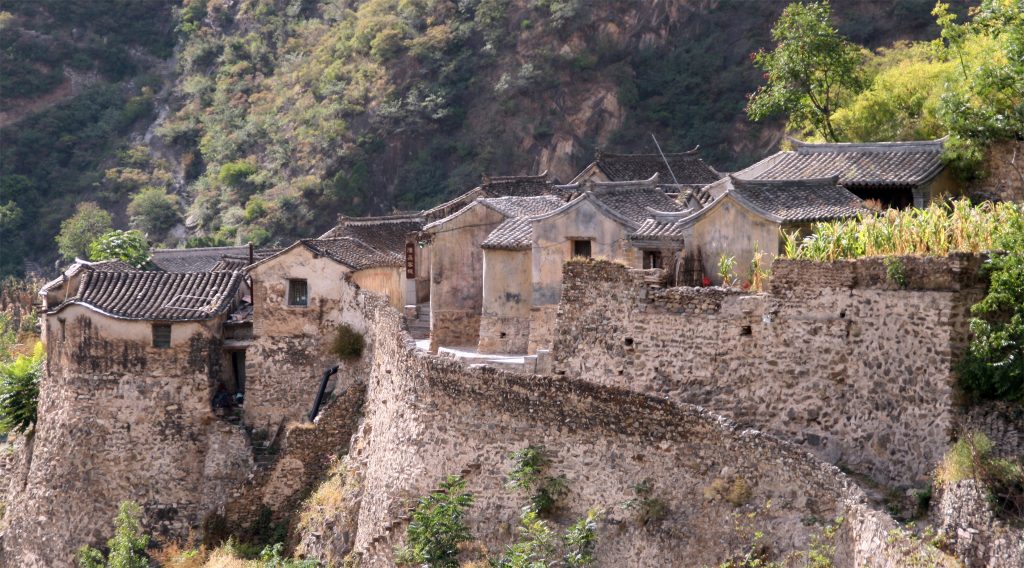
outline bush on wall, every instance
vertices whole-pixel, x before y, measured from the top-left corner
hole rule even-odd
[[[347,324],[343,323],[338,328],[332,342],[330,352],[338,357],[341,361],[349,361],[357,359],[361,357],[365,347],[365,339],[362,333],[357,331]]]

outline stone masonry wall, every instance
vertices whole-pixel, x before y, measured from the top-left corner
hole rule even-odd
[[[769,436],[739,427],[700,408],[570,378],[516,375],[486,367],[470,367],[416,350],[398,314],[380,302],[368,312],[375,350],[363,425],[349,457],[359,468],[358,527],[353,550],[365,566],[393,566],[393,548],[401,542],[407,525],[402,519],[415,499],[435,488],[446,475],[463,473],[476,500],[467,518],[472,531],[493,554],[515,538],[515,523],[527,497],[507,490],[508,454],[529,445],[541,445],[551,460],[550,473],[567,477],[569,493],[553,520],[563,526],[597,506],[606,512],[599,525],[598,560],[602,566],[671,566],[686,558],[688,566],[713,565],[750,545],[750,535],[735,531],[738,515],[755,512],[756,528],[766,532],[765,539],[779,555],[804,547],[818,528],[812,519],[847,518],[838,540],[837,566],[901,567],[901,557],[892,551],[894,523],[884,515],[870,511],[863,505],[864,497],[837,469]],[[647,479],[668,509],[666,519],[643,528],[621,504],[636,495],[631,487]],[[732,504],[716,492],[715,486],[745,483],[750,493]]]
[[[604,385],[628,388],[671,400],[701,405],[746,425],[772,432],[806,447],[826,459],[868,475],[881,482],[911,485],[925,482],[947,446],[954,424],[953,365],[967,342],[969,307],[983,295],[984,285],[978,275],[981,257],[959,255],[946,258],[903,258],[908,285],[905,289],[890,281],[880,259],[828,263],[776,260],[770,294],[753,295],[720,288],[651,288],[643,282],[643,273],[605,262],[567,263],[553,355],[556,372]]]
[[[180,331],[182,340],[166,349],[151,348],[149,323],[122,322],[116,329],[108,326],[108,318],[75,305],[60,312],[65,326],[52,322],[47,327],[48,370],[40,386],[39,419],[6,512],[0,566],[49,567],[73,566],[73,553],[82,545],[101,545],[112,535],[113,519],[121,500],[134,500],[142,506],[144,528],[158,538],[182,538],[208,514],[223,506],[224,486],[242,481],[250,464],[247,438],[240,427],[216,419],[210,409],[212,390],[219,372],[220,344],[214,332],[220,321],[197,324],[175,324],[175,338]],[[117,331],[135,332],[137,339],[117,336]],[[59,330],[66,326],[66,341]]]
[[[273,521],[279,521],[292,514],[314,483],[324,475],[331,457],[346,449],[355,429],[361,408],[365,398],[365,383],[355,383],[346,388],[321,411],[315,423],[293,424],[287,429],[277,457],[270,466],[256,471],[243,485],[230,488],[231,497],[226,506],[226,517],[231,527],[246,527],[256,520],[263,508],[271,510]]]

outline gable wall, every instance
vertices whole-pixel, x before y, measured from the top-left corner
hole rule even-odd
[[[684,242],[686,250],[689,254],[696,254],[698,247],[702,255],[705,276],[715,284],[722,284],[718,264],[721,256],[733,256],[736,260],[735,272],[742,282],[749,279],[751,262],[755,245],[765,254],[762,258],[765,269],[769,267],[773,258],[778,252],[780,233],[778,224],[753,213],[749,209],[738,203],[728,194],[713,209],[696,221]]]
[[[300,245],[290,251],[259,265],[250,271],[253,284],[253,340],[246,350],[246,389],[243,418],[247,424],[272,436],[282,421],[302,419],[309,411],[316,395],[323,370],[338,363],[328,351],[339,323],[347,322],[360,331],[361,319],[354,316],[358,308],[353,287],[346,281],[350,276],[346,267],[325,257],[315,258],[312,252]],[[309,301],[306,307],[287,306],[288,278],[302,278],[308,281]],[[349,381],[354,371],[346,365],[332,384]]]
[[[487,237],[505,218],[493,210],[480,204],[474,204],[457,217],[431,231],[434,235],[431,253],[431,283],[430,294],[431,316],[431,349],[435,351],[439,346],[476,346],[479,339],[480,314],[483,302],[482,294],[483,278],[483,250],[479,247]]]
[[[480,323],[480,338],[478,349],[482,353],[519,354],[526,353],[529,341],[530,321],[530,312],[532,304],[531,250],[507,250],[483,249],[484,261],[483,304]]]
[[[626,264],[631,267],[641,267],[641,253],[630,245],[627,236],[629,229],[618,221],[610,217],[587,199],[574,207],[554,216],[544,218],[533,222],[534,240],[532,250],[532,303],[529,352],[534,354],[538,348],[547,348],[551,345],[557,307],[561,293],[563,264],[572,257],[572,238],[591,239],[592,256]]]

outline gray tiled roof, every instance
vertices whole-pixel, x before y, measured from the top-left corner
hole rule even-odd
[[[484,248],[518,250],[529,248],[532,243],[532,227],[529,220],[531,216],[538,215],[550,212],[564,205],[565,201],[561,198],[549,195],[532,197],[510,197],[481,199],[480,203],[497,211],[508,218],[492,231],[481,245]]]
[[[941,158],[944,140],[912,142],[815,144],[794,141],[794,152],[780,152],[766,160],[774,160],[768,167],[754,176],[758,179],[792,179],[819,178],[838,175],[840,184],[849,188],[874,187],[914,187],[931,179],[944,168]]]
[[[745,180],[731,177],[732,195],[744,203],[783,222],[810,222],[852,217],[861,214],[867,215],[872,212],[864,206],[862,200],[837,183],[838,176],[827,178],[791,180]]]
[[[598,151],[595,161],[598,168],[612,181],[622,181],[645,180],[657,173],[665,181],[681,184],[707,184],[715,181],[721,177],[716,171],[702,160],[696,148],[687,153],[665,154],[664,159],[658,154],[615,154]],[[671,167],[671,173],[665,163],[666,159]]]
[[[209,319],[229,310],[242,279],[242,274],[238,272],[175,273],[151,271],[112,272],[97,270],[86,270],[75,295],[55,308],[51,313],[56,313],[67,305],[76,304],[84,305],[115,318],[122,319],[164,321],[192,321]]]
[[[239,270],[249,264],[249,248],[247,244],[242,246],[212,247],[205,247],[181,249],[156,249],[152,251],[151,258],[152,263],[160,270],[167,272],[196,272],[230,270]],[[255,248],[253,252],[253,261],[258,261],[273,255],[282,250],[277,248]]]
[[[400,266],[404,265],[404,257],[398,253],[376,249],[357,239],[350,237],[335,238],[305,239],[300,242],[317,254],[330,258],[355,270],[361,270],[369,268]]]
[[[684,235],[684,224],[680,218],[649,218],[643,222],[639,228],[630,235],[630,240],[637,241],[677,241],[682,239]]]
[[[498,212],[507,217],[524,217],[546,213],[564,205],[565,201],[560,198],[549,195],[540,195],[542,196],[485,198],[479,200],[480,203]]]
[[[420,231],[424,225],[424,217],[418,215],[409,215],[363,218],[342,218],[338,225],[320,237],[322,239],[349,237],[356,239],[373,248],[398,254],[404,254],[405,246],[408,234]]]
[[[522,250],[531,248],[532,242],[532,227],[529,218],[510,218],[503,222],[489,234],[486,240],[481,244],[482,248],[489,249]]]
[[[641,182],[595,182],[590,186],[590,190],[595,198],[608,208],[637,225],[641,224],[652,216],[651,210],[666,212],[677,212],[685,210],[684,206],[667,195],[657,184],[657,177]]]
[[[490,197],[523,197],[547,195],[554,193],[555,186],[552,181],[547,178],[547,172],[534,176],[484,176],[480,188]]]

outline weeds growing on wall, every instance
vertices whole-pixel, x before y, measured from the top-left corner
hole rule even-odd
[[[985,434],[978,432],[971,432],[959,439],[944,457],[935,474],[936,486],[947,486],[963,480],[973,479],[989,491],[995,511],[1000,515],[1020,518],[1024,516],[1024,463],[1010,459],[1000,458],[993,454],[994,444]]]
[[[508,477],[508,486],[513,489],[524,491],[532,493],[529,506],[534,511],[543,516],[550,514],[556,507],[559,500],[567,494],[568,488],[564,475],[556,477],[545,475],[550,462],[541,447],[530,446],[509,455],[515,464]]]
[[[342,323],[338,327],[331,345],[331,353],[338,357],[341,361],[351,361],[360,358],[365,348],[365,339],[363,335],[354,329],[348,324]]]
[[[668,507],[665,501],[655,495],[652,482],[647,479],[632,487],[635,496],[622,504],[623,508],[632,512],[636,521],[642,526],[660,521],[668,515]]]
[[[594,565],[597,540],[597,522],[602,514],[599,510],[591,510],[559,536],[549,524],[540,518],[537,512],[528,508],[523,511],[518,529],[520,540],[507,546],[503,555],[490,561],[490,566],[494,568],[528,568],[543,567],[586,568]]]
[[[105,556],[101,551],[89,546],[84,546],[79,549],[76,558],[79,568],[148,568],[150,564],[145,550],[151,538],[142,532],[140,521],[142,511],[138,503],[131,501],[125,501],[120,504],[118,513],[115,519],[115,534],[107,543],[108,552]]]

